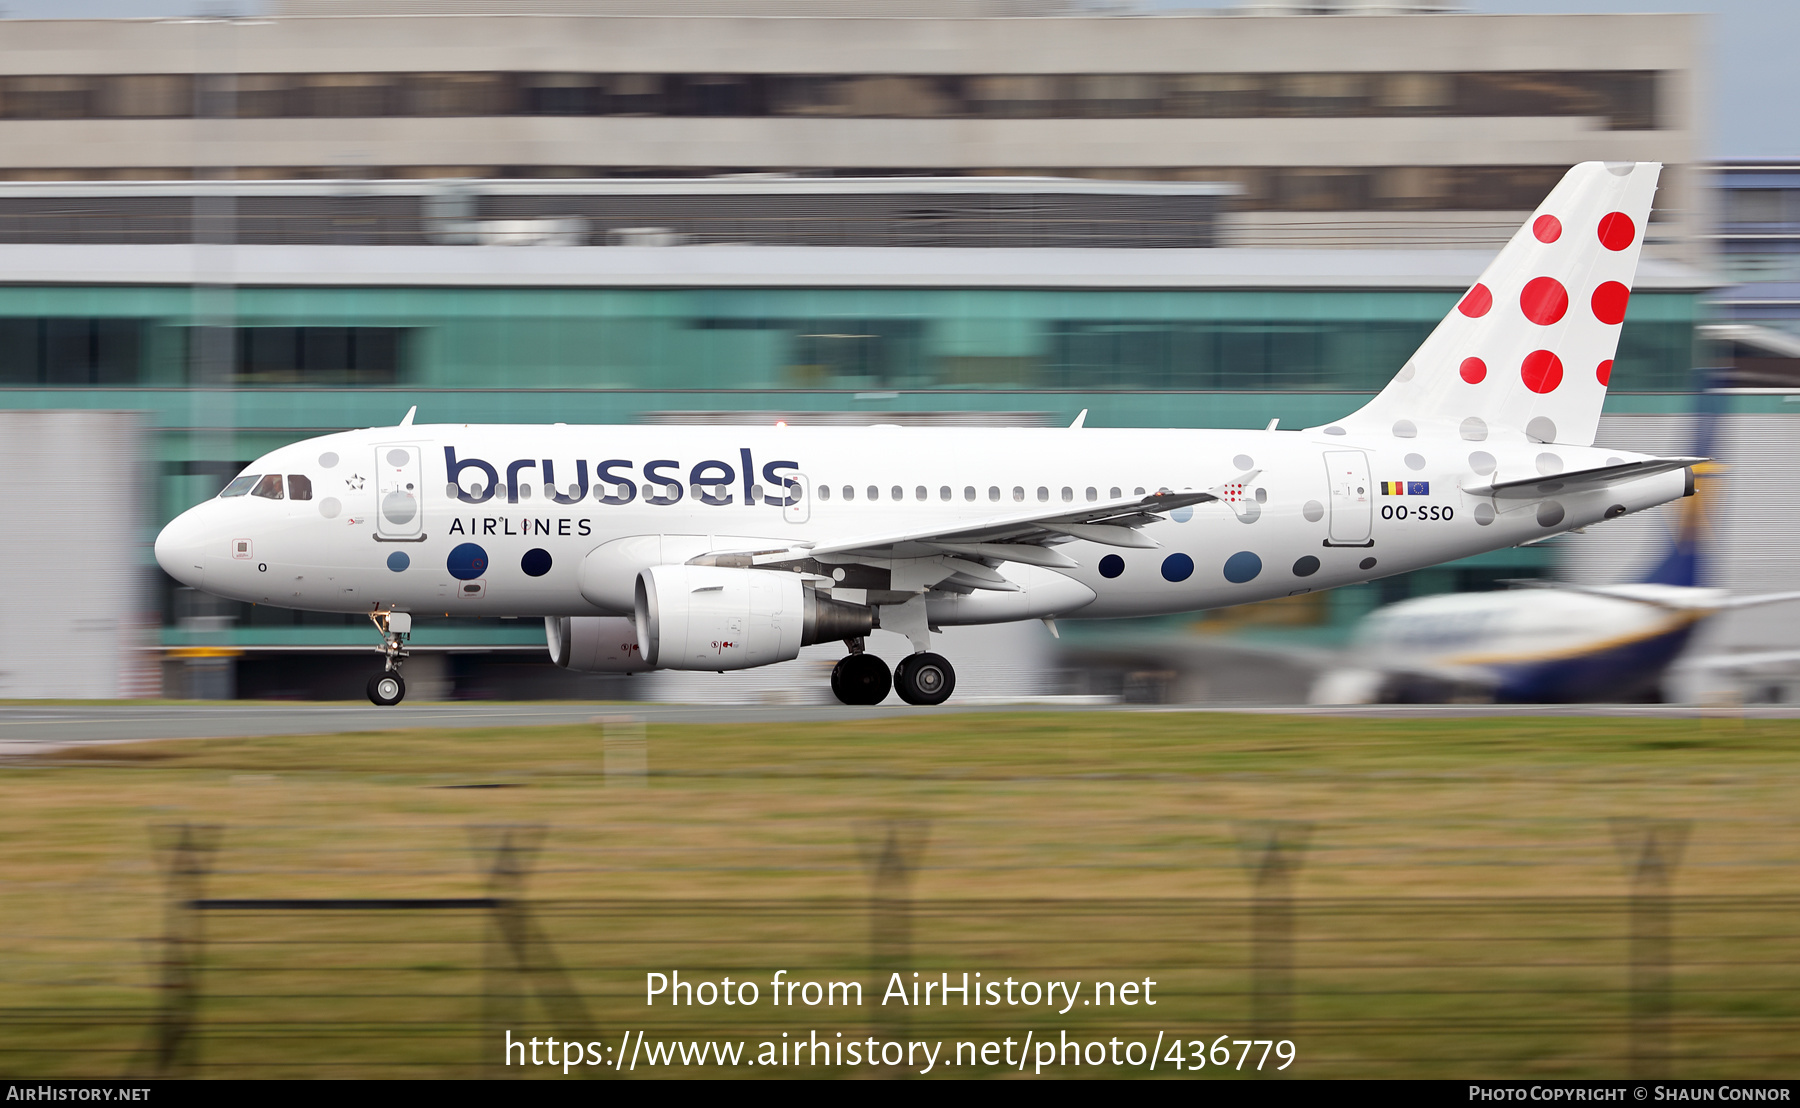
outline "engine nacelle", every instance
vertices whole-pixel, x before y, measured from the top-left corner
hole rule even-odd
[[[654,566],[638,573],[635,600],[637,639],[644,658],[651,667],[692,670],[721,670],[750,668],[794,659],[802,646],[834,639],[867,635],[875,625],[873,609],[820,597],[791,572],[683,564]]]
[[[545,617],[545,627],[547,644],[551,658],[558,666],[576,671],[626,673],[641,672],[653,668],[644,658],[640,650],[635,620],[627,617],[578,617]]]

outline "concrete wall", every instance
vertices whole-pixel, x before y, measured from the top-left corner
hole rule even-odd
[[[0,549],[9,574],[6,595],[0,602],[0,698],[102,698],[159,695],[159,683],[148,647],[156,616],[148,611],[144,519],[154,486],[146,472],[146,443],[137,413],[113,411],[0,411],[0,521]]]
[[[1614,131],[1588,118],[942,119],[532,117],[320,119],[0,121],[0,170],[76,173],[284,169],[437,174],[493,166],[827,169],[979,169],[1030,172],[1317,166],[1557,166],[1590,159],[1661,161],[1670,164],[1658,202],[1676,239],[1695,239],[1701,198],[1688,166],[1698,150],[1697,15],[1490,15],[1252,16],[1184,13],[1148,16],[1008,19],[555,16],[364,16],[227,21],[9,21],[0,75],[223,73],[537,72],[847,74],[1010,74],[1601,71],[1659,71],[1659,130]]]

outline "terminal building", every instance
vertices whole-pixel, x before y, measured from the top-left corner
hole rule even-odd
[[[543,15],[421,15],[409,4],[286,0],[265,19],[9,23],[0,79],[0,408],[136,411],[149,437],[141,557],[155,528],[265,450],[314,433],[397,421],[414,404],[428,422],[955,421],[1122,426],[1310,426],[1358,407],[1392,375],[1570,163],[1595,158],[1668,162],[1613,378],[1610,415],[1669,419],[1686,410],[1709,286],[1705,178],[1695,164],[1695,19],[1682,16],[1096,14],[997,0],[770,5],[766,16],[721,15],[723,4],[539,3]],[[358,696],[376,636],[357,619],[219,604],[163,581],[144,590],[141,647],[161,660],[168,695]],[[645,695],[645,683],[570,675],[546,665],[539,626],[451,617],[418,624],[413,695]],[[1328,639],[1384,599],[1555,571],[1556,548],[1538,545],[1321,596],[1272,612],[1206,616],[1217,627],[1268,619]]]

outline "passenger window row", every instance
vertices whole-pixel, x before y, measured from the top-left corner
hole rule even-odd
[[[1089,503],[1101,500],[1101,488],[1089,486],[1079,492],[1075,488],[1065,486],[1060,489],[1060,502],[1073,503],[1079,498]],[[976,502],[984,495],[976,486],[966,486],[960,491],[964,502]],[[842,501],[855,501],[859,492],[855,486],[843,485],[836,494]],[[1004,499],[1001,486],[989,486],[985,491],[986,501],[998,503]],[[952,486],[940,486],[936,495],[941,502],[951,502],[957,497]],[[1035,489],[1035,500],[1040,503],[1052,502],[1052,488],[1040,486]],[[1010,491],[1011,501],[1021,503],[1027,501],[1027,488],[1015,485]],[[928,488],[922,485],[914,487],[912,499],[921,503],[931,498]],[[834,494],[832,486],[821,483],[815,491],[821,501],[831,500]],[[879,486],[869,485],[862,493],[870,501],[880,501],[882,491]],[[906,500],[906,489],[897,485],[889,489],[889,500],[900,501]],[[1121,487],[1113,486],[1106,490],[1105,500],[1117,499],[1124,495]],[[1145,495],[1145,487],[1136,487],[1131,495]]]

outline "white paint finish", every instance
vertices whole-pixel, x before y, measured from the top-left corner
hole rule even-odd
[[[346,509],[338,520],[253,497],[206,501],[169,525],[158,552],[172,574],[194,576],[178,550],[204,554],[207,590],[261,603],[282,603],[276,582],[310,570],[356,583],[356,603],[305,603],[307,609],[357,611],[391,604],[425,615],[445,607],[437,599],[449,550],[465,540],[481,545],[491,558],[479,604],[481,615],[577,615],[608,611],[584,599],[578,579],[584,556],[614,536],[709,536],[712,550],[757,550],[962,525],[995,518],[984,491],[992,485],[1205,489],[1236,473],[1235,455],[1250,454],[1262,468],[1254,483],[1268,493],[1256,522],[1245,525],[1222,503],[1201,504],[1188,522],[1156,522],[1143,531],[1163,549],[1138,551],[1076,541],[1057,548],[1081,565],[1065,574],[1097,594],[1081,616],[1120,615],[1200,609],[1286,595],[1297,583],[1287,567],[1302,554],[1316,554],[1326,565],[1303,584],[1316,588],[1346,584],[1541,537],[1530,501],[1508,502],[1491,528],[1475,525],[1464,452],[1443,442],[1320,436],[1297,432],[999,428],[908,428],[887,430],[895,449],[871,449],[868,429],[823,427],[570,427],[418,425],[412,440],[424,450],[423,542],[404,545],[415,567],[399,574],[386,569],[386,555],[400,545],[373,541],[374,486],[352,487],[359,474],[318,471],[320,452],[370,458],[370,443],[390,440],[392,428],[344,433],[294,444],[257,460],[250,471],[309,474],[317,495],[337,495]],[[674,505],[584,503],[565,507],[542,501],[446,503],[445,447],[461,461],[480,458],[502,473],[514,463],[552,460],[573,472],[576,458],[631,458],[629,476],[639,484],[650,459],[674,459],[683,473],[710,459],[732,466],[731,504],[705,505],[686,494]],[[1409,507],[1408,519],[1373,520],[1374,549],[1325,549],[1326,523],[1305,520],[1303,504],[1328,498],[1323,453],[1348,446],[1368,452],[1371,473],[1395,473],[1431,483],[1429,496],[1390,498]],[[931,499],[816,501],[806,525],[783,523],[780,507],[742,502],[741,452],[747,449],[758,471],[778,460],[794,462],[820,482],[878,488],[928,486]],[[1557,529],[1595,522],[1617,491],[1561,497],[1569,515]],[[1538,446],[1522,443],[1488,443],[1503,472],[1533,472]],[[1244,549],[1257,554],[1266,568],[1251,583],[1231,584],[1221,576],[1225,559]],[[1197,569],[1186,582],[1165,582],[1158,568],[1168,553],[1190,555]],[[1683,477],[1678,471],[1632,484],[1658,499],[1680,494]],[[555,565],[543,578],[525,577],[518,561],[532,547],[550,551]],[[1592,468],[1623,452],[1573,447],[1563,449],[1571,468]],[[1112,581],[1097,574],[1098,559],[1115,552],[1125,559],[1126,572]],[[230,539],[252,538],[257,562],[229,558]],[[1431,459],[1424,471],[1408,471],[1403,456],[1417,449]],[[1418,508],[1451,508],[1452,519],[1422,522]],[[1356,567],[1371,554],[1381,562],[1373,573]],[[680,542],[683,551],[708,545],[696,538]],[[941,485],[954,489],[949,503],[935,495]]]

